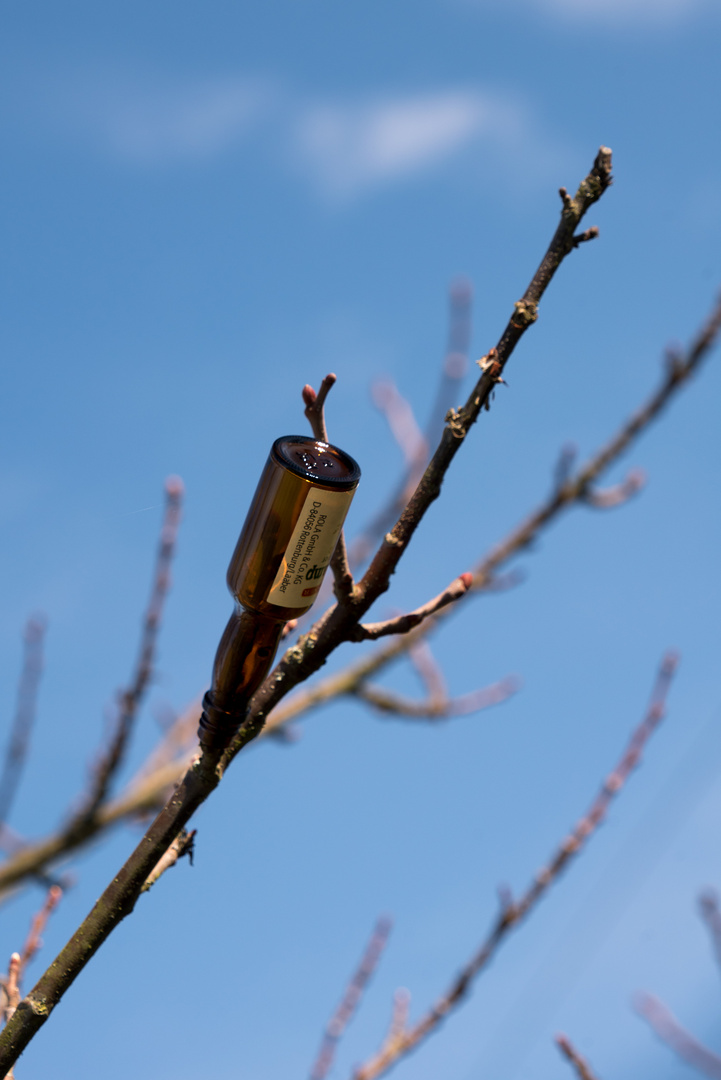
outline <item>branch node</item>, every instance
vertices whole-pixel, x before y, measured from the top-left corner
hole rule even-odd
[[[534,301],[529,301],[522,299],[514,303],[514,313],[510,320],[512,325],[518,329],[524,330],[536,320],[538,316],[538,303]]]

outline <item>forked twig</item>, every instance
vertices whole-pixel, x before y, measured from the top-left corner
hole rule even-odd
[[[667,654],[661,665],[645,717],[633,733],[626,750],[586,814],[564,840],[547,865],[541,869],[523,895],[516,901],[509,897],[504,899],[497,919],[481,948],[463,968],[448,990],[417,1023],[395,1037],[392,1043],[383,1046],[378,1054],[354,1072],[352,1080],[371,1080],[384,1074],[401,1058],[406,1056],[438,1028],[446,1016],[455,1009],[467,995],[475,978],[487,965],[508,933],[523,920],[603,821],[609,805],[639,762],[643,748],[663,717],[668,690],[677,662],[675,654]]]
[[[338,1043],[356,1010],[366,986],[377,966],[388,939],[392,924],[386,917],[378,920],[360,963],[349,983],[338,1007],[326,1028],[320,1050],[310,1074],[310,1080],[323,1080],[328,1074],[333,1063]]]

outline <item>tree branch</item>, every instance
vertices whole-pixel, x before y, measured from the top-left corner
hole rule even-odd
[[[558,1047],[561,1052],[574,1067],[579,1080],[596,1080],[596,1076],[591,1070],[588,1064],[580,1055],[566,1036],[562,1034],[558,1034],[555,1040]]]
[[[718,895],[714,890],[706,890],[699,898],[699,908],[701,916],[710,934],[713,947],[717,962],[721,967],[721,912]]]
[[[685,354],[673,353],[668,360],[661,385],[608,442],[572,474],[570,449],[566,453],[549,498],[476,564],[472,592],[492,591],[500,569],[535,542],[541,532],[565,511],[578,504],[586,504],[589,484],[602,476],[659,415],[696,371],[716,342],[721,326],[721,300],[718,301]],[[250,714],[257,728],[267,714],[263,733],[267,736],[317,706],[341,696],[356,694],[357,687],[422,643],[454,608],[436,613],[410,633],[378,647],[368,655],[323,680],[298,690],[286,703],[279,703],[292,686],[286,685],[283,693],[276,693],[274,672],[262,689],[264,697],[255,696]],[[0,868],[0,895],[24,879],[35,875],[60,857],[80,847],[99,832],[161,805],[167,788],[179,780],[186,768],[186,761],[168,761],[166,751],[161,747],[162,761],[138,783],[133,782],[121,796],[101,808],[86,836],[54,834],[15,853]],[[195,702],[168,737],[182,745],[187,737],[182,732],[195,733],[201,706]]]
[[[337,380],[335,373],[330,373],[324,377],[318,393],[307,383],[302,390],[302,396],[305,403],[305,415],[309,422],[314,437],[323,442],[329,442],[324,410],[325,401],[330,390]],[[345,603],[353,592],[354,584],[347,553],[344,531],[342,529],[330,562],[330,566],[334,584],[334,593],[339,603]]]
[[[303,387],[302,395],[305,406],[305,415],[308,420],[315,438],[325,443],[329,442],[324,410],[325,401],[330,390],[338,379],[334,373],[329,373],[323,379],[318,394],[308,383]]]
[[[429,699],[420,703],[379,687],[363,683],[355,690],[355,696],[381,712],[411,719],[441,720],[471,714],[501,703],[514,694],[519,689],[519,680],[510,677],[467,694],[454,698],[445,697],[440,700]]]
[[[603,821],[609,805],[639,762],[643,748],[663,717],[668,690],[677,662],[674,654],[668,654],[662,662],[645,717],[632,735],[627,748],[614,770],[606,779],[598,795],[585,815],[561,844],[547,865],[540,870],[524,894],[515,902],[509,897],[504,899],[497,919],[481,948],[463,968],[448,990],[417,1023],[403,1032],[390,1044],[384,1045],[378,1054],[354,1072],[352,1080],[372,1080],[384,1074],[436,1030],[448,1014],[453,1011],[468,994],[475,978],[488,964],[505,938],[530,912]]]
[[[0,782],[0,833],[8,818],[28,753],[30,738],[36,715],[38,689],[43,669],[43,651],[46,623],[44,616],[38,615],[28,620],[23,634],[24,648],[23,661],[19,683],[16,709]]]
[[[721,1080],[721,1058],[702,1044],[684,1028],[670,1011],[660,1000],[649,994],[638,994],[634,1002],[636,1010],[647,1022],[661,1041],[676,1053],[678,1057],[712,1080]]]
[[[349,563],[355,567],[365,562],[375,546],[400,515],[417,485],[427,464],[430,448],[440,440],[447,412],[455,402],[459,383],[466,373],[470,338],[472,289],[468,282],[460,280],[452,283],[449,298],[449,322],[447,347],[440,378],[425,437],[417,427],[410,403],[393,387],[394,394],[383,403],[378,401],[378,395],[374,393],[374,401],[386,414],[389,426],[406,458],[406,467],[390,498],[362,532],[355,537],[349,549]],[[402,409],[409,415],[403,423],[398,423]]]
[[[70,832],[76,829],[82,834],[106,797],[112,783],[123,762],[141,702],[152,678],[155,652],[164,604],[170,584],[170,569],[175,549],[182,506],[183,484],[179,477],[170,475],[165,484],[166,503],[149,602],[143,620],[139,653],[134,673],[128,687],[118,695],[119,709],[110,743],[95,767],[93,781],[85,802],[68,827]]]
[[[448,605],[457,601],[467,593],[473,582],[473,574],[463,573],[453,580],[446,589],[428,602],[412,612],[383,621],[369,624],[359,624],[354,629],[351,640],[358,641],[375,640],[383,636],[405,634]]]
[[[347,987],[343,997],[337,1009],[327,1026],[319,1053],[310,1073],[310,1080],[325,1080],[332,1066],[338,1043],[357,1009],[365,989],[377,966],[388,939],[392,925],[388,918],[380,918],[377,923],[360,963]]]

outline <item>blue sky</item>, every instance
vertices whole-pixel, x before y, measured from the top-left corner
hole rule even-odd
[[[352,534],[393,487],[402,458],[369,394],[375,378],[392,378],[425,424],[445,347],[448,286],[460,275],[474,285],[472,360],[489,350],[536,267],[557,222],[559,185],[575,189],[603,142],[614,149],[616,183],[588,217],[601,234],[564,264],[507,372],[508,382],[470,436],[377,616],[417,606],[473,563],[546,495],[560,446],[571,439],[588,455],[654,387],[666,343],[689,340],[721,284],[720,7],[709,0],[440,0],[240,4],[27,2],[3,11],[0,38],[2,251],[2,691],[11,716],[24,620],[37,609],[48,613],[47,661],[32,759],[10,824],[30,837],[51,829],[80,788],[115,694],[131,671],[168,474],[181,474],[188,495],[155,682],[127,774],[158,737],[158,712],[180,708],[203,689],[230,606],[224,570],[272,439],[304,428],[300,388],[336,371],[328,416],[331,437],[359,460],[364,476],[348,525]],[[417,1017],[473,951],[495,912],[497,884],[520,891],[586,807],[643,711],[661,652],[673,645],[683,654],[666,723],[592,846],[498,958],[461,1011],[395,1074],[415,1080],[569,1076],[551,1038],[565,1029],[606,1079],[689,1076],[631,1012],[632,993],[652,990],[720,1053],[714,960],[694,908],[701,887],[721,884],[718,850],[719,782],[719,357],[715,357],[609,479],[636,465],[648,473],[647,490],[618,512],[573,511],[521,560],[525,584],[464,609],[433,643],[454,694],[517,672],[524,689],[501,708],[434,727],[379,718],[342,701],[303,721],[298,743],[249,750],[199,817],[197,864],[169,874],[104,948],[25,1056],[17,1075],[30,1080],[72,1060],[76,1077],[193,1074],[261,1080],[307,1074],[324,1025],[379,913],[395,917],[390,947],[332,1075],[343,1078],[380,1043],[396,986],[408,986]],[[127,830],[77,864],[77,881],[45,935],[48,961],[72,931],[135,840]],[[38,895],[26,895],[3,907],[4,952],[17,948]],[[414,672],[400,664],[385,685],[417,695]]]

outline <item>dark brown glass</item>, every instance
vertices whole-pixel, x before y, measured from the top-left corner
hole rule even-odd
[[[360,478],[360,468],[351,457],[332,445],[304,436],[289,436],[276,440],[262,474],[227,572],[228,585],[237,605],[224,632],[215,657],[211,687],[204,699],[198,738],[204,746],[222,748],[229,744],[244,719],[250,699],[270,669],[285,622],[304,614],[316,598],[336,542],[334,536],[346,512]]]

